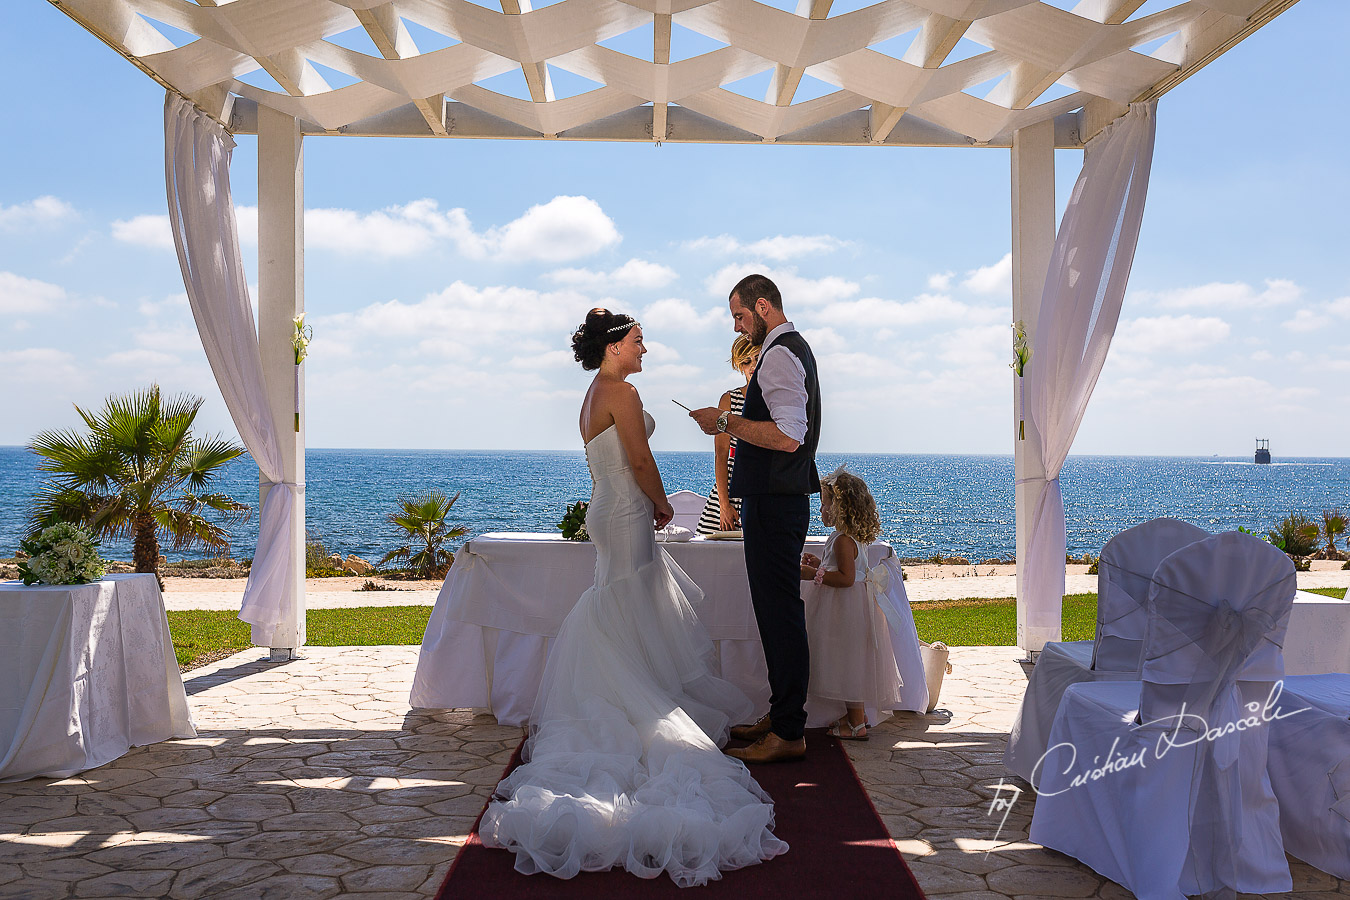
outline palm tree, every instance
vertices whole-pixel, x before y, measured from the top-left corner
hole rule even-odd
[[[416,497],[403,497],[399,499],[400,511],[387,515],[386,520],[401,531],[400,539],[406,542],[380,559],[380,566],[393,559],[405,559],[407,570],[418,577],[426,579],[443,578],[453,562],[453,553],[444,547],[445,542],[466,535],[469,529],[463,526],[447,526],[445,519],[459,495],[458,491],[453,498],[438,490],[433,490]]]
[[[101,538],[133,539],[133,559],[137,573],[158,573],[161,533],[177,551],[202,546],[228,555],[231,535],[225,526],[248,518],[251,508],[224,494],[207,491],[221,466],[244,453],[245,448],[218,437],[194,438],[190,429],[204,399],[190,395],[163,398],[157,384],[143,391],[108,398],[100,413],[75,407],[88,429],[87,434],[70,430],[41,432],[28,447],[41,458],[37,469],[54,476],[45,481],[32,502],[27,524],[31,534],[57,522],[79,523]],[[202,515],[210,510],[216,522]]]
[[[1322,534],[1326,541],[1326,559],[1339,559],[1340,555],[1336,548],[1335,543],[1336,538],[1346,532],[1348,521],[1345,513],[1340,507],[1322,511],[1323,526]]]

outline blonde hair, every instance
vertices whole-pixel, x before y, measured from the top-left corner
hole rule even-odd
[[[864,481],[841,466],[836,471],[820,479],[823,490],[828,489],[833,496],[836,527],[860,544],[871,544],[881,535],[881,525],[875,501]]]
[[[739,372],[744,365],[748,363],[759,349],[758,345],[754,344],[748,336],[739,334],[733,342],[729,361],[734,369]]]

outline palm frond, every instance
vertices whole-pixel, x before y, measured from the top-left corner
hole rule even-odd
[[[168,507],[162,507],[153,512],[153,517],[160,530],[167,533],[172,539],[172,549],[180,551],[190,549],[196,546],[204,546],[212,550],[228,552],[230,547],[230,536],[227,530],[199,515]]]
[[[107,498],[53,481],[46,481],[39,488],[29,505],[26,525],[27,533],[32,535],[49,526],[61,522],[68,522],[92,528],[95,514],[107,502]]]
[[[64,479],[73,485],[90,486],[102,490],[125,479],[125,467],[117,455],[108,452],[94,436],[64,430],[39,432],[29,443],[28,449],[40,458],[37,467],[39,471],[68,476]]]
[[[185,491],[173,501],[174,507],[183,512],[198,514],[204,507],[220,514],[219,518],[223,521],[234,523],[248,521],[251,516],[252,507],[236,500],[228,495],[220,493],[196,494]]]
[[[377,563],[377,566],[381,566],[393,559],[406,558],[412,554],[411,547],[405,545],[389,552]]]
[[[247,448],[216,436],[194,441],[188,449],[185,459],[179,459],[177,475],[193,488],[202,488],[218,475],[220,467],[244,454]]]

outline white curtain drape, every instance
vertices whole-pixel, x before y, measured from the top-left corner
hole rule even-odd
[[[301,613],[290,573],[301,563],[291,544],[292,522],[301,485],[284,482],[281,450],[264,383],[257,332],[240,251],[228,169],[234,141],[223,127],[182,98],[170,93],[165,98],[165,168],[169,216],[188,297],[205,353],[240,436],[258,466],[263,480],[272,483],[260,513],[258,541],[239,617],[255,627],[255,636],[274,634],[281,626],[294,628]]]
[[[1039,309],[1032,358],[1026,369],[1026,406],[1040,434],[1046,485],[1034,510],[1026,558],[1022,601],[1026,606],[1023,649],[1038,650],[1047,642],[1060,640],[1066,539],[1063,501],[1058,478],[1102,368],[1116,328],[1140,230],[1150,174],[1155,135],[1156,101],[1131,105],[1129,113],[1106,128],[1087,145],[1084,164],[1061,221]]]

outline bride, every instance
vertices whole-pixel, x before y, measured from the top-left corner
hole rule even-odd
[[[575,355],[586,371],[599,369],[583,403],[579,423],[594,487],[585,525],[597,552],[595,585],[578,600],[552,644],[531,720],[524,763],[499,784],[479,829],[484,844],[511,850],[521,873],[544,872],[562,878],[619,866],[640,877],[653,878],[665,872],[681,887],[703,884],[724,872],[770,859],[788,850],[772,833],[773,804],[742,763],[721,754],[731,724],[751,718],[751,704],[739,689],[718,677],[713,645],[691,607],[703,594],[656,543],[653,528],[667,525],[673,514],[647,440],[655,425],[627,377],[641,370],[645,349],[641,327],[632,317],[594,308],[572,338]]]

